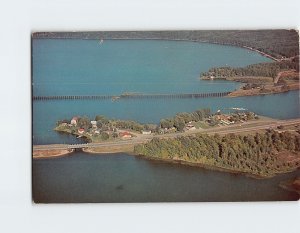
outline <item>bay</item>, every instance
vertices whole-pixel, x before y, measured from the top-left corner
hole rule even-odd
[[[32,43],[32,88],[33,96],[72,95],[119,95],[126,92],[141,93],[201,93],[231,91],[239,87],[240,83],[221,81],[204,81],[199,79],[200,73],[216,66],[243,66],[255,63],[272,61],[257,53],[236,47],[202,43],[154,40],[107,40],[101,44],[96,40],[78,40],[34,39]],[[299,172],[292,173],[265,180],[261,180],[198,168],[147,160],[122,153],[111,155],[92,155],[81,152],[75,152],[71,156],[54,159],[33,160],[32,172],[33,184],[33,199],[37,202],[134,202],[161,201],[228,201],[261,200],[297,200],[297,194],[283,190],[278,187],[279,181],[295,177]],[[190,112],[200,108],[210,107],[212,111],[223,110],[233,107],[243,107],[262,115],[280,119],[299,118],[299,90],[281,94],[250,97],[227,98],[130,100],[89,100],[33,101],[32,112],[33,144],[76,143],[81,141],[72,136],[52,131],[57,120],[86,115],[92,118],[99,114],[112,118],[135,120],[142,123],[158,123],[161,118],[171,117],[179,112]]]

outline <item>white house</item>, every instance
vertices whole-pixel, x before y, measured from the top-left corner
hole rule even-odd
[[[76,126],[78,121],[78,117],[74,117],[72,118],[70,123],[72,124],[70,125],[75,125]]]
[[[97,121],[90,121],[91,124],[93,128],[97,128]]]
[[[145,135],[150,135],[151,134],[151,130],[147,131],[142,131],[142,134]]]

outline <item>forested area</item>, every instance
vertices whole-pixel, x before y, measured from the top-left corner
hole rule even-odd
[[[207,72],[202,73],[201,76],[203,78],[208,77],[209,79],[212,75],[215,78],[224,78],[240,76],[240,77],[245,76],[254,76],[267,77],[271,77],[275,78],[279,72],[292,69],[299,71],[299,64],[298,62],[288,61],[280,61],[282,62],[261,63],[249,65],[245,67],[216,67],[212,68]]]
[[[246,46],[255,49],[277,58],[299,56],[299,37],[296,30],[193,30],[187,30],[185,31],[129,31],[85,32],[41,32],[33,33],[32,38],[57,38],[92,39],[156,39],[179,40],[186,40],[221,44],[232,45],[241,47]]]
[[[300,166],[300,138],[299,131],[296,133],[287,132],[279,133],[273,130],[269,130],[265,133],[256,133],[256,135],[249,135],[245,136],[232,134],[221,136],[217,134],[211,136],[204,134],[198,134],[194,136],[186,136],[170,139],[161,139],[155,138],[147,144],[135,146],[135,153],[151,158],[165,159],[170,160],[179,160],[189,162],[198,163],[204,165],[228,169],[230,170],[249,173],[264,176],[270,176],[278,173],[285,172],[295,169]],[[294,158],[287,161],[288,154]],[[285,152],[284,159],[280,155],[281,152]]]

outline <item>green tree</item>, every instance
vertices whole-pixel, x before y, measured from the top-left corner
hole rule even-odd
[[[108,140],[109,138],[109,134],[105,133],[107,132],[102,132],[101,135],[102,140]]]

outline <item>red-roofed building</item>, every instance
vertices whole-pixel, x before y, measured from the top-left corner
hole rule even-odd
[[[82,134],[86,131],[82,128],[80,128],[79,130],[78,128],[78,133],[81,134]]]
[[[120,131],[119,136],[124,139],[129,138],[133,137],[132,136],[129,132],[121,132]]]

